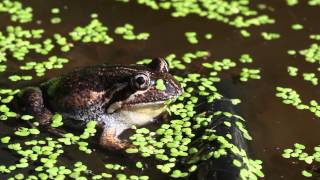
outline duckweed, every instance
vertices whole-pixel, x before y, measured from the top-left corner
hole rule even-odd
[[[253,58],[249,55],[251,54],[242,54],[239,60],[240,62],[245,63],[252,63],[253,62]]]
[[[317,101],[313,100],[310,101],[310,105],[302,103],[302,100],[300,99],[300,95],[294,90],[290,88],[277,87],[276,90],[278,91],[276,94],[277,97],[282,98],[282,102],[285,104],[289,104],[295,106],[297,109],[302,110],[308,110],[314,114],[315,116],[320,117],[320,105],[318,105]]]
[[[166,10],[172,10],[174,11],[170,14],[174,17],[184,17],[191,14],[196,14],[202,17],[209,19],[213,19],[230,25],[239,28],[254,26],[258,26],[266,24],[272,24],[276,21],[264,14],[261,15],[256,11],[250,8],[250,1],[246,0],[242,1],[238,0],[230,2],[226,1],[213,0],[201,1],[189,1],[181,2],[173,0],[164,1],[159,2],[155,0],[150,0],[140,1],[136,0],[137,3],[147,6],[155,10],[163,9]],[[121,0],[121,2],[128,2],[131,0]]]
[[[294,50],[289,50],[286,52],[290,55],[296,55],[298,53]]]
[[[27,75],[27,76],[12,75],[8,77],[9,80],[14,82],[24,80],[32,80],[32,76]]]
[[[207,63],[209,62],[203,63],[202,64],[203,66],[207,68],[212,69],[216,71],[228,70],[229,69],[236,66],[236,63],[230,59],[226,58],[221,61],[215,61],[212,63]]]
[[[320,106],[317,101],[313,100],[311,100],[309,104],[311,104],[309,106],[309,110],[313,113],[318,117],[320,117]]]
[[[30,7],[24,7],[21,2],[17,1],[9,0],[4,0],[0,2],[0,12],[4,12],[10,14],[10,17],[11,21],[22,23],[26,23],[32,21],[33,15],[33,9]]]
[[[315,40],[320,40],[320,34],[311,34],[309,37],[310,39]]]
[[[261,79],[260,72],[260,70],[258,69],[254,69],[242,68],[242,72],[240,74],[240,81],[245,82],[249,80],[250,79]]]
[[[171,177],[176,178],[182,178],[187,176],[189,174],[185,172],[181,172],[180,170],[174,170],[171,175]]]
[[[1,143],[6,144],[10,142],[11,137],[7,136],[6,137],[2,137],[1,139]]]
[[[308,5],[313,6],[320,6],[320,0],[308,0]]]
[[[57,158],[65,152],[61,148],[63,147],[62,143],[65,145],[69,145],[77,143],[80,147],[89,145],[85,142],[77,142],[80,138],[70,133],[69,134],[65,134],[65,138],[60,138],[56,140],[52,138],[48,137],[43,140],[33,140],[25,141],[23,146],[19,143],[8,144],[8,148],[15,151],[22,157],[19,161],[20,163],[6,167],[7,166],[1,166],[1,171],[5,173],[9,173],[17,168],[25,168],[34,163],[38,165],[35,169],[36,172],[42,172],[37,175],[39,178],[62,179],[66,178],[67,176],[73,178],[82,179],[85,177],[80,174],[88,174],[86,166],[80,162],[76,162],[74,165],[75,169],[68,169],[63,166],[57,166]],[[22,136],[27,136],[31,134],[38,134],[41,132],[39,130],[32,128],[30,129],[22,127],[15,131],[15,135]],[[88,122],[85,130],[83,134],[88,133],[93,136],[96,131],[91,129],[95,127],[96,121],[92,122]],[[9,143],[10,137],[2,137],[1,142],[6,144]],[[55,115],[54,121],[62,117]],[[105,177],[109,176],[105,173],[102,173],[101,176]],[[31,175],[27,177],[35,177],[37,176]],[[16,174],[15,177],[20,176],[19,174]],[[72,143],[66,143],[68,139],[68,141]],[[29,148],[24,146],[30,146]],[[39,166],[39,162],[41,165]]]
[[[298,4],[300,2],[297,0],[286,0],[288,6],[294,6]]]
[[[312,173],[308,172],[310,171],[303,170],[302,173],[303,176],[308,177],[312,177]]]
[[[65,58],[55,56],[51,56],[47,61],[43,61],[39,63],[40,62],[32,61],[27,62],[22,66],[20,66],[20,69],[23,70],[33,70],[37,73],[35,74],[40,77],[45,75],[46,71],[52,69],[59,69],[63,68],[63,65],[69,62],[69,60]]]
[[[51,18],[50,22],[53,24],[58,24],[62,22],[60,21],[62,21],[60,17],[54,17],[52,18]]]
[[[51,11],[52,14],[59,14],[60,13],[60,9],[58,8],[52,8]]]
[[[117,174],[116,177],[118,180],[126,180],[127,178],[128,177],[124,174]]]
[[[244,29],[240,30],[240,34],[243,35],[241,36],[247,38],[251,36],[251,33],[248,31]]]
[[[318,78],[317,78],[315,73],[303,73],[302,76],[303,74],[303,79],[306,81],[310,81],[314,86],[318,85]]]
[[[287,69],[287,70],[289,74],[289,75],[294,77],[298,75],[298,68],[292,66],[288,66]]]
[[[34,39],[36,40],[42,38],[42,33],[43,35],[44,30],[40,29],[28,30],[23,29],[21,26],[7,26],[6,29],[6,33],[4,33],[0,32],[0,46],[2,49],[0,57],[0,62],[4,62],[8,59],[6,59],[7,53],[8,52],[12,53],[12,56],[18,60],[22,61],[25,57],[32,50],[37,53],[44,55],[46,55],[53,49],[54,45],[52,44],[50,39],[48,39],[44,40],[41,45],[41,43],[33,43],[32,40]]]
[[[73,31],[69,33],[73,41],[80,41],[84,43],[89,43],[91,42],[98,43],[100,42],[105,44],[109,44],[113,42],[113,38],[112,38],[107,34],[108,30],[108,28],[101,23],[97,18],[92,18],[91,22],[86,26],[84,27],[79,27],[81,26],[76,27]]]
[[[302,30],[303,29],[303,25],[299,24],[294,24],[290,27],[294,30]]]
[[[213,35],[210,33],[206,33],[205,35],[205,39],[209,40],[213,38]]]
[[[51,126],[55,128],[58,127],[62,126],[63,124],[62,119],[62,115],[60,114],[54,114],[52,118],[52,121]]]
[[[242,163],[241,165],[241,162],[235,159],[234,158],[233,163],[236,167],[241,167]]]
[[[320,147],[319,145],[314,147],[314,153],[309,155],[306,151],[306,149],[305,145],[299,143],[295,143],[293,147],[293,148],[284,149],[283,152],[282,157],[287,159],[292,158],[296,159],[310,165],[310,164],[319,163],[320,161]],[[301,173],[303,176],[308,177],[312,177],[314,172],[313,172],[309,170],[302,170]]]
[[[261,35],[264,40],[272,40],[279,39],[280,38],[280,34],[278,33],[266,32],[262,32]]]
[[[136,163],[136,167],[140,169],[142,169],[144,165],[143,164],[143,163],[139,161]]]
[[[149,38],[150,34],[146,32],[142,32],[138,34],[136,34],[132,31],[134,31],[134,26],[132,24],[126,23],[125,25],[117,27],[114,32],[116,33],[114,34],[117,34],[122,35],[123,39],[128,40],[147,40]]]
[[[60,50],[63,52],[67,52],[71,50],[71,49],[74,45],[71,43],[67,42],[67,38],[62,36],[62,35],[56,33],[55,35],[54,33],[54,39],[55,39],[57,44],[60,45]]]
[[[319,65],[320,61],[320,46],[318,44],[314,43],[307,49],[301,50],[300,49],[299,54],[300,54],[304,56],[306,61],[312,63],[318,63]]]
[[[303,106],[301,99],[300,100],[300,95],[294,90],[290,88],[277,87],[276,89],[277,91],[276,96],[283,99],[283,103],[288,104],[290,104],[300,109],[306,109],[309,107],[304,105]]]
[[[165,91],[166,89],[166,87],[163,80],[162,79],[158,79],[156,82],[156,89],[157,89],[161,91]]]
[[[197,33],[195,32],[186,32],[185,35],[187,39],[190,44],[198,44]]]

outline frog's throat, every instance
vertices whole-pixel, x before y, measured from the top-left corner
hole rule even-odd
[[[110,105],[107,109],[107,113],[111,114],[122,109],[133,109],[131,110],[138,109],[157,109],[158,107],[161,108],[163,106],[165,106],[165,101],[151,102],[146,103],[132,104],[123,104],[125,103],[118,101],[120,102],[115,102]]]

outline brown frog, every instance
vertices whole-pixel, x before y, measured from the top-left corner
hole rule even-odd
[[[23,111],[34,116],[39,121],[42,126],[50,126],[52,120],[53,112],[60,113],[66,119],[72,119],[80,124],[84,124],[90,120],[96,120],[98,125],[103,129],[99,143],[100,145],[109,149],[124,149],[128,144],[118,139],[118,136],[125,130],[132,127],[132,125],[140,126],[151,122],[165,110],[165,101],[174,99],[182,93],[182,89],[180,85],[169,72],[168,66],[166,62],[163,58],[154,58],[150,64],[146,65],[100,65],[88,67],[76,70],[60,77],[55,78],[43,83],[38,87],[28,87],[22,90],[19,96]],[[161,90],[157,87],[158,80],[162,81],[164,86]]]

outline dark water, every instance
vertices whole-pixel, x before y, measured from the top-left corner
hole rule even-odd
[[[298,66],[300,72],[316,72],[316,67],[305,62],[301,56],[293,57],[286,54],[288,49],[306,49],[311,43],[307,35],[320,32],[320,7],[308,7],[304,3],[292,8],[287,7],[283,1],[276,0],[258,1],[271,7],[263,11],[276,19],[276,24],[253,28],[248,28],[253,36],[247,39],[240,36],[239,30],[224,24],[204,19],[197,16],[189,16],[185,18],[171,18],[169,11],[154,11],[146,7],[137,5],[133,3],[120,3],[109,0],[83,1],[85,0],[69,1],[65,0],[57,1],[49,0],[45,3],[41,0],[29,0],[22,2],[34,8],[35,20],[41,20],[41,24],[37,25],[33,23],[24,25],[25,27],[44,28],[48,36],[58,32],[65,35],[78,25],[86,25],[90,20],[90,13],[98,13],[101,21],[110,28],[109,34],[116,40],[110,45],[76,43],[71,52],[62,54],[58,52],[56,54],[70,59],[70,63],[66,64],[63,70],[54,70],[48,71],[45,77],[36,79],[32,82],[21,82],[14,86],[6,80],[8,75],[18,71],[14,61],[9,69],[0,79],[1,87],[22,87],[29,84],[33,84],[69,71],[77,67],[103,63],[133,63],[140,59],[167,55],[175,52],[178,56],[188,52],[198,50],[207,50],[211,52],[211,59],[214,60],[228,57],[236,60],[243,53],[250,53],[254,59],[254,63],[248,67],[260,67],[262,71],[262,80],[256,81],[252,80],[244,84],[234,81],[233,76],[240,73],[240,67],[223,74],[223,82],[228,90],[227,96],[234,98],[240,98],[242,102],[240,108],[243,116],[248,122],[249,130],[254,139],[250,145],[252,149],[254,159],[261,159],[263,162],[266,179],[304,179],[300,172],[305,165],[292,160],[282,159],[281,154],[283,149],[290,147],[296,142],[304,144],[310,149],[319,144],[320,130],[319,132],[320,122],[312,113],[295,109],[288,105],[284,105],[275,95],[276,86],[290,87],[298,91],[305,102],[313,99],[317,100],[320,94],[319,87],[313,87],[310,82],[303,81],[301,77],[295,78],[289,77],[286,71],[288,65]],[[112,154],[104,153],[98,151],[95,156],[84,156],[80,158],[94,170],[104,171],[103,164],[111,160],[115,162],[136,162],[130,157],[116,157]],[[113,34],[113,29],[128,22],[135,25],[135,32],[149,31],[152,37],[146,41],[126,41]],[[58,25],[51,25],[50,20],[50,10],[54,7],[61,8],[62,23]],[[282,35],[279,40],[265,42],[260,36],[261,31],[278,32]],[[189,45],[184,36],[185,31],[197,31],[200,43],[197,45]],[[10,23],[7,16],[0,14],[0,27],[2,31]],[[294,23],[299,23],[305,26],[303,31],[294,31],[289,28]],[[71,148],[65,159],[66,163],[69,159],[79,159],[80,154],[74,154]],[[202,38],[205,33],[213,33],[214,37],[211,41]],[[1,133],[5,134],[8,127],[1,127]],[[196,72],[205,71],[199,65]]]

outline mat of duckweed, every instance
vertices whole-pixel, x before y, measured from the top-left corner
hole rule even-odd
[[[194,178],[204,162],[218,161],[230,156],[229,165],[237,169],[235,177],[242,179],[277,178],[300,179],[320,176],[320,142],[314,137],[320,134],[307,128],[318,129],[320,113],[317,95],[320,57],[320,26],[314,24],[319,17],[320,1],[316,0],[301,1],[295,0],[254,2],[247,0],[224,1],[218,0],[193,1],[189,0],[178,1],[170,0],[158,1],[152,0],[76,1],[46,2],[35,0],[26,1],[4,0],[0,2],[0,22],[1,26],[0,39],[0,100],[1,140],[0,177],[6,179],[149,179]],[[152,127],[132,127],[130,140],[134,146],[119,154],[100,149],[94,142],[96,132],[95,121],[90,121],[81,133],[70,131],[62,137],[55,137],[38,129],[38,122],[29,114],[17,114],[9,105],[21,88],[38,83],[71,70],[76,67],[102,63],[133,63],[148,64],[153,56],[164,56],[169,64],[171,72],[183,86],[184,92],[176,101],[169,104],[167,110],[168,118]],[[301,129],[305,128],[306,133],[298,133],[298,137],[274,145],[277,152],[272,154],[268,148],[257,148],[273,138],[263,131],[276,132],[277,122],[287,117],[291,120],[301,120]],[[212,111],[211,105],[227,99],[235,107],[242,107],[244,116],[249,117],[250,132],[246,127],[247,123],[243,117],[231,111],[225,110]],[[273,107],[286,109],[278,114],[271,112],[272,116],[263,115],[270,107],[267,99],[259,99],[261,91],[269,99],[274,98]],[[253,153],[249,155],[247,150],[235,143],[238,137],[243,137],[253,148]],[[62,127],[64,122],[60,114],[55,114],[51,126]],[[292,127],[288,120],[277,139],[289,135]],[[219,121],[219,126],[227,133],[221,133],[214,125],[215,121]],[[273,121],[272,128],[258,119]],[[230,133],[233,127],[239,130],[237,137]],[[25,121],[33,123],[36,127],[30,128]],[[309,21],[297,16],[304,13]],[[261,107],[259,114],[255,112],[255,106]],[[267,157],[274,157],[279,161],[272,161]],[[262,51],[253,46],[262,46]],[[284,19],[288,13],[290,20]],[[300,97],[299,93],[304,93],[304,97]],[[265,133],[260,135],[258,129]],[[269,167],[277,167],[276,171]],[[284,104],[278,105],[281,100]]]

